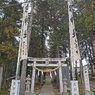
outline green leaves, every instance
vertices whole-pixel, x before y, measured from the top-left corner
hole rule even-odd
[[[34,13],[32,33],[31,39],[31,43],[30,48],[31,46],[31,53],[33,57],[33,55],[37,56],[40,56],[41,58],[41,55],[44,51],[44,57],[46,56],[50,56],[47,53],[47,49],[45,45],[46,39],[48,35],[50,39],[49,40],[49,45],[48,43],[50,50],[49,52],[54,53],[56,55],[55,53],[56,51],[56,47],[59,46],[60,48],[61,55],[63,51],[66,52],[66,49],[68,45],[69,39],[68,24],[67,7],[67,2],[64,0],[57,1],[53,0],[49,0],[49,1],[46,0],[42,1],[44,0],[40,0],[36,2],[35,9],[36,13]],[[55,51],[54,51],[53,49],[55,49]]]
[[[15,37],[16,36],[20,35],[19,34],[19,28],[21,23],[20,19],[21,19],[22,12],[21,14],[22,10],[20,5],[16,6],[10,7],[6,7],[1,10],[3,11],[1,12],[5,15],[1,18],[0,19],[0,64],[2,64],[6,66],[6,63],[7,65],[10,60],[10,63],[13,63],[14,60],[16,60],[18,51],[18,47],[17,43],[18,43]],[[0,3],[1,1],[0,5],[3,6],[8,6],[9,4],[13,4],[18,3],[17,1],[13,0],[11,1],[1,0]],[[16,61],[15,62],[16,64]]]
[[[95,10],[94,12],[95,6],[95,0],[90,0],[84,1],[86,0],[80,0],[77,4],[79,12],[79,14],[77,14],[77,18],[76,27],[77,30],[81,32],[79,33],[83,33],[81,34],[87,37],[89,36],[93,36],[91,32],[91,29],[92,31],[95,25]]]
[[[3,85],[7,85],[5,84],[6,82],[6,78],[11,77],[9,76],[14,76],[16,67],[18,52],[18,42],[15,37],[15,36],[19,36],[20,30],[19,32],[21,25],[21,20],[20,20],[22,16],[22,9],[21,5],[11,6],[8,5],[13,4],[19,3],[16,1],[18,0],[0,0],[0,7],[4,6],[3,7],[1,10],[1,13],[4,15],[0,17],[0,65],[2,65],[4,67],[3,80],[4,78],[3,83],[4,81]]]

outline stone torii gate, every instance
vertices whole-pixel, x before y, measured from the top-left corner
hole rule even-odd
[[[63,86],[62,73],[62,65],[64,64],[60,64],[65,61],[66,61],[66,58],[38,58],[28,57],[28,61],[31,62],[31,61],[34,63],[31,64],[33,68],[32,75],[31,89],[31,92],[32,94],[35,93],[34,91],[35,77],[35,68],[38,67],[59,67],[59,79],[60,91],[60,95],[62,95],[63,91]],[[46,64],[50,62],[56,62],[52,64]],[[39,64],[39,63],[36,62],[43,62]],[[44,62],[46,63],[43,63]]]

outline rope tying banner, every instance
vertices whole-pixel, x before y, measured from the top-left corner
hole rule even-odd
[[[61,65],[53,69],[43,70],[40,69],[32,65],[33,68],[39,71],[44,72],[52,72],[60,68],[60,66],[61,68],[64,63],[61,64]]]

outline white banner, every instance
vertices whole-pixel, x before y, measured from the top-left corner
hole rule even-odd
[[[71,43],[71,50],[73,62],[74,61],[80,60],[80,53],[78,43],[76,36],[76,32],[72,33],[72,38],[70,39],[71,41],[70,45]]]
[[[75,27],[74,22],[73,13],[71,0],[68,0],[68,8],[69,22],[69,27],[70,41],[71,55],[73,61],[81,60],[80,59],[80,54],[79,50],[78,41],[76,35]]]
[[[29,7],[29,3],[24,3],[23,12],[23,16],[22,25],[21,38],[21,54],[19,55],[21,55],[20,59],[23,60],[23,59],[27,59],[28,53],[28,44],[27,46],[28,42],[27,43],[28,39],[27,35],[28,31],[27,33],[28,27],[28,18],[29,12],[28,14]]]

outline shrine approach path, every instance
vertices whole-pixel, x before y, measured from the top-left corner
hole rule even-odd
[[[55,93],[53,87],[51,83],[51,79],[52,78],[48,77],[47,76],[46,81],[41,90],[39,94],[40,95],[55,95]]]

